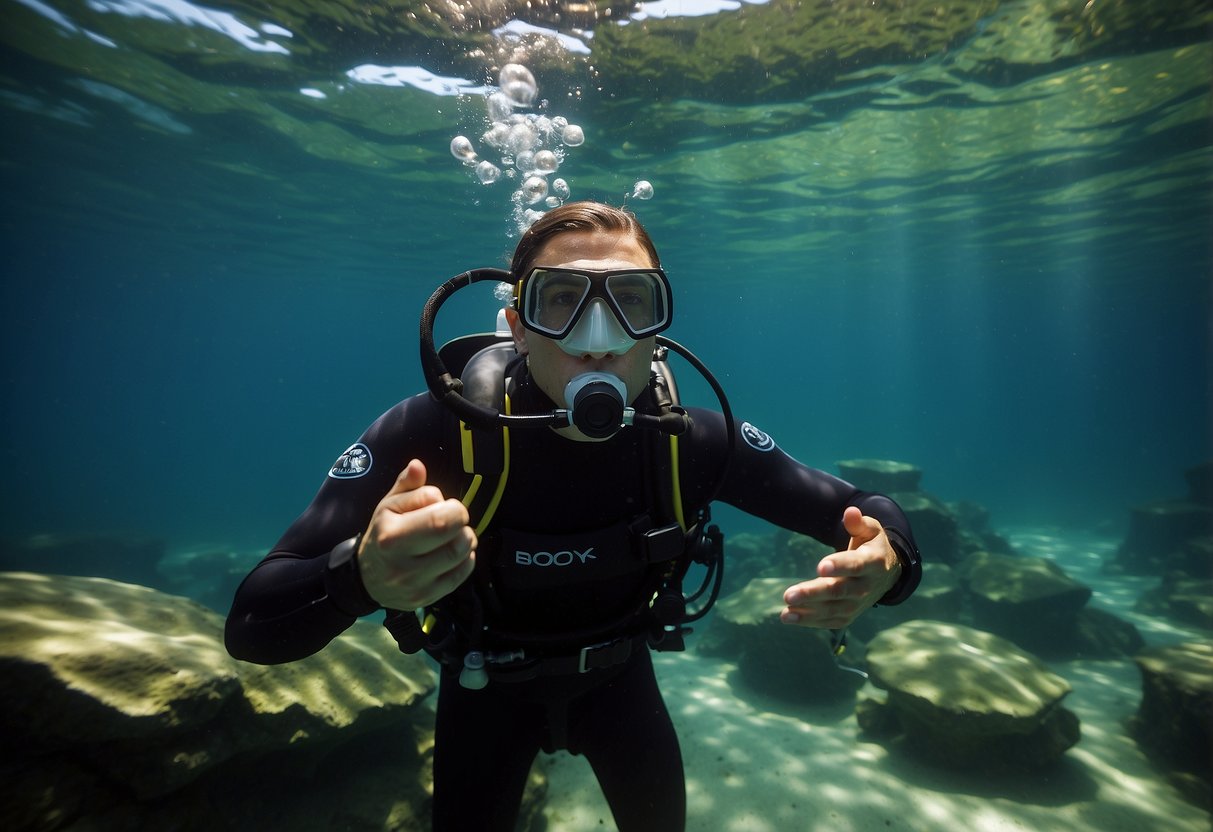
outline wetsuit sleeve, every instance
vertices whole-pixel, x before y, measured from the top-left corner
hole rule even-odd
[[[734,423],[735,441],[734,455],[722,480],[721,473],[727,453],[727,437],[722,414],[693,408],[694,427],[682,463],[683,483],[699,501],[712,498],[711,490],[720,484],[715,498],[784,528],[810,536],[838,550],[845,549],[850,539],[841,519],[846,508],[853,505],[882,524],[903,567],[897,584],[878,602],[883,605],[899,604],[911,595],[921,579],[921,562],[908,519],[895,501],[882,494],[864,491],[829,473],[802,464],[782,451],[772,438],[747,423]]]
[[[407,399],[379,418],[339,459],[309,506],[238,588],[225,628],[225,643],[232,657],[266,665],[298,660],[320,650],[361,616],[380,609],[364,588],[352,557],[357,535],[366,529],[373,511],[409,460],[416,457],[426,463],[429,482],[442,487],[447,478],[441,446],[448,421],[427,394]]]

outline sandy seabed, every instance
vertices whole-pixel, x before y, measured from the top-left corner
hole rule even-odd
[[[734,663],[699,656],[687,654],[653,654],[658,676],[681,740],[687,778],[688,832],[783,832],[790,829],[835,832],[891,830],[991,832],[1005,830],[1132,832],[1209,832],[1210,814],[1186,800],[1160,774],[1127,733],[1127,720],[1137,711],[1141,677],[1132,661],[1071,661],[1049,665],[1074,687],[1064,704],[1081,718],[1082,740],[1045,773],[993,776],[944,771],[860,738],[853,708],[800,708],[754,694],[739,681]],[[1025,531],[1010,536],[1023,553],[1055,558],[1070,574],[1096,589],[1092,604],[1135,622],[1151,645],[1200,637],[1133,614],[1131,601],[1154,581],[1144,577],[1106,577],[1100,568],[1115,545],[1107,540],[1080,540],[1046,531]],[[548,759],[549,788],[544,812],[550,832],[579,832],[617,829],[587,761],[563,752]]]

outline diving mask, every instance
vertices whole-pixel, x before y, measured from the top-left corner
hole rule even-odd
[[[625,352],[638,340],[665,330],[672,321],[672,301],[669,283],[662,269],[626,269],[598,271],[537,267],[530,270],[520,283],[518,305],[521,321],[526,328],[554,339],[565,352],[575,355]]]

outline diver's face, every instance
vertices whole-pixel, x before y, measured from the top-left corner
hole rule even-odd
[[[552,401],[562,405],[566,386],[572,378],[586,372],[605,372],[620,378],[626,386],[629,405],[648,385],[655,335],[634,342],[622,352],[604,352],[570,355],[554,340],[523,327],[516,310],[506,309],[517,351],[528,354],[528,364],[533,380]],[[574,231],[555,236],[538,250],[531,264],[537,266],[599,270],[656,267],[647,252],[630,234],[615,232]],[[574,439],[589,439],[574,428],[561,428],[560,433]]]

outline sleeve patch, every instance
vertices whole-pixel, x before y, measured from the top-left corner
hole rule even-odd
[[[761,452],[768,452],[775,449],[776,445],[773,438],[755,426],[748,422],[744,422],[741,426],[741,435],[746,444],[755,450]]]
[[[337,479],[352,479],[364,476],[372,468],[372,455],[369,448],[365,444],[355,443],[342,453],[332,467],[328,476]]]

